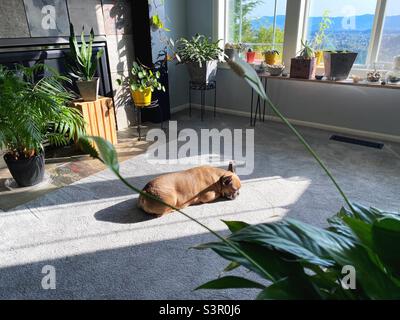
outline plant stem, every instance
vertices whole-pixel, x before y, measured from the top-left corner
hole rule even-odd
[[[160,199],[154,196],[139,189],[132,185],[124,178],[120,174],[117,170],[111,169],[114,173],[126,186],[134,191],[139,194],[145,197],[155,201],[170,208],[175,211],[181,214],[190,220],[194,222],[202,227],[211,233],[216,237],[234,250],[240,255],[246,259],[258,269],[268,279],[273,279],[273,277],[261,266],[253,259],[243,251],[231,241],[223,237],[213,230],[201,222],[184,212],[179,209],[164,202]]]
[[[308,151],[314,158],[322,168],[328,176],[335,186],[346,203],[353,212],[354,213],[355,211],[350,201],[347,196],[338,183],[330,171],[324,163],[317,154],[297,130],[287,119],[279,110],[273,103],[268,96],[264,96],[266,100],[273,111],[289,128],[296,136]]]

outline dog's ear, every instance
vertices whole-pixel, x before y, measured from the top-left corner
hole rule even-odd
[[[235,165],[233,161],[232,160],[229,164],[228,171],[233,172],[231,173],[235,173],[236,170]]]
[[[233,180],[232,176],[225,176],[221,177],[221,182],[222,186],[226,186],[224,187],[231,186],[233,184]]]

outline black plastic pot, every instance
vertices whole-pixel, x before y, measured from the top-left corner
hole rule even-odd
[[[27,187],[35,185],[43,181],[44,176],[45,168],[44,154],[42,153],[41,155],[33,157],[29,159],[16,160],[11,158],[8,154],[4,155],[4,159],[12,176],[17,183],[21,187]]]
[[[190,80],[195,83],[203,84],[207,84],[216,80],[216,76],[218,67],[218,62],[219,61],[215,60],[214,61],[210,61],[202,63],[201,67],[200,64],[196,62],[188,63],[186,63],[190,77]]]
[[[340,52],[342,51],[335,52],[325,51],[324,54],[325,76],[330,80],[345,80],[347,79],[357,57],[359,53],[351,52]]]

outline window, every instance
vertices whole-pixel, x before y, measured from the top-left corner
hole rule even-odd
[[[382,34],[381,43],[378,57],[378,61],[381,63],[389,64],[393,62],[393,57],[400,55],[400,0],[388,0],[387,3],[385,13],[385,17]]]
[[[341,50],[356,51],[358,55],[355,66],[356,69],[370,69],[374,67],[386,69],[391,69],[394,56],[400,55],[400,0],[306,0],[302,1],[278,0],[214,0],[216,11],[214,29],[216,39],[224,39],[225,43],[244,43],[258,53],[257,58],[262,59],[261,51],[275,49],[285,53],[284,63],[289,65],[292,57],[296,56],[301,46],[301,40],[308,40],[316,50]],[[285,32],[289,33],[284,37]]]
[[[309,0],[308,6],[308,12],[306,24],[306,39],[311,42],[316,50],[345,50],[358,52],[358,56],[355,63],[359,65],[366,65],[373,33],[377,0]]]
[[[282,52],[283,48],[285,23],[286,5],[286,0],[226,0],[226,33],[225,42],[234,43],[243,43],[258,53],[258,58],[261,59],[261,52],[270,49],[275,49]]]

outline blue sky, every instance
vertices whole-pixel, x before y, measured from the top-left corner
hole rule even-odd
[[[324,10],[329,10],[332,17],[337,16],[344,16],[352,10],[355,12],[355,15],[374,14],[375,12],[377,0],[312,0],[310,16],[321,16]],[[272,16],[274,12],[274,0],[263,0],[263,2],[252,14],[253,17]],[[400,0],[388,0],[387,15],[400,15]],[[278,15],[284,15],[286,11],[286,0],[278,0],[278,9],[277,11]]]

